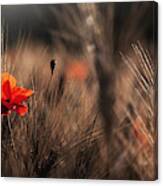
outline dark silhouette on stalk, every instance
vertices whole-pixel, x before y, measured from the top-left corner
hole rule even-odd
[[[56,64],[54,59],[50,61],[51,74],[53,75],[53,74]]]

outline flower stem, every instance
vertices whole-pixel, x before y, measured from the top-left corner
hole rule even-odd
[[[8,124],[9,131],[11,136],[11,141],[12,147],[16,158],[17,160],[17,153],[14,141],[13,134],[11,126],[10,118],[11,117],[7,116]]]

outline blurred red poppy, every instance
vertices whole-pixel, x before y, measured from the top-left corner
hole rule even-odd
[[[82,61],[78,60],[80,61],[75,61],[67,65],[66,72],[66,78],[72,80],[81,80],[79,81],[85,80],[88,76],[88,66],[86,62]]]
[[[8,73],[3,73],[2,76],[2,84],[1,88],[2,92],[1,99],[1,113],[5,115],[7,115],[11,113],[12,112],[16,112],[18,115],[23,116],[28,112],[28,108],[24,101],[26,101],[33,93],[33,91],[32,90],[21,87],[16,86],[16,80],[13,76]]]
[[[148,140],[146,135],[144,131],[143,130],[143,126],[139,118],[140,117],[137,117],[133,125],[133,131],[135,135],[136,139],[137,138],[141,144],[146,144]]]

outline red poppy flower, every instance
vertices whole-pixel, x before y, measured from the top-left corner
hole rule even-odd
[[[13,76],[8,73],[3,73],[2,76],[2,85],[1,106],[1,113],[7,115],[11,113],[13,111],[17,113],[18,115],[23,116],[28,112],[28,108],[24,101],[26,101],[33,93],[33,91],[32,90],[21,87],[16,86],[16,80]]]

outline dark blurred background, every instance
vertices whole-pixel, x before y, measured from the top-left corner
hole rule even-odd
[[[52,31],[59,33],[63,31],[70,35],[72,31],[69,27],[69,24],[63,15],[68,15],[73,22],[73,18],[70,13],[72,9],[74,13],[80,20],[83,25],[81,25],[81,32],[84,27],[85,22],[84,18],[81,14],[81,9],[80,4],[66,4],[62,5],[58,4],[54,4],[38,5],[35,4],[31,5],[2,5],[2,24],[6,34],[7,34],[7,42],[9,47],[13,47],[21,37],[29,37],[32,41],[41,42],[51,47],[59,37],[57,34],[55,37]],[[113,23],[108,22],[108,26],[114,31],[112,31],[114,47],[114,51],[123,50],[129,47],[130,43],[134,42],[138,40],[143,40],[149,47],[155,42],[157,47],[157,5],[153,1],[149,2],[134,2],[112,3],[96,3],[96,6],[104,12],[107,8],[111,7],[112,11]],[[74,48],[78,48],[82,46],[82,39],[78,36],[73,42]],[[69,46],[69,42],[62,38],[64,45]]]

